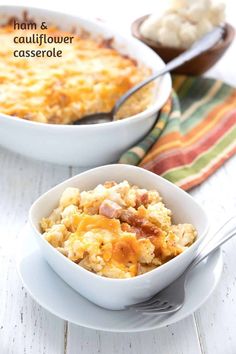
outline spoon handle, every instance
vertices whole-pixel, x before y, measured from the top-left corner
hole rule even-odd
[[[231,218],[224,224],[220,228],[216,233],[213,238],[209,243],[209,249],[208,247],[204,250],[198,254],[188,269],[188,271],[194,267],[207,257],[218,248],[223,244],[233,237],[236,236],[236,216],[235,216]],[[232,220],[234,223],[230,230],[227,230],[225,234],[224,229],[228,227]],[[217,239],[216,241],[215,239],[216,235],[218,235],[220,231],[223,232],[223,236],[220,235]]]
[[[148,78],[135,86],[125,93],[116,103],[112,110],[113,118],[123,103],[134,93],[143,87],[157,78],[171,71],[197,56],[210,48],[219,41],[222,36],[223,32],[223,27],[217,27],[211,31],[201,38],[200,40],[196,41],[194,45],[189,49],[171,61],[167,63],[165,67]]]

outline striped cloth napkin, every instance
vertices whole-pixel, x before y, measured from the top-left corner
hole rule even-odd
[[[162,109],[156,124],[149,134],[135,146],[122,155],[119,162],[127,164],[138,165],[155,173],[162,176],[185,190],[188,190],[201,183],[213,173],[228,159],[236,152],[236,89],[218,80],[197,77],[173,76],[173,91],[171,96]]]

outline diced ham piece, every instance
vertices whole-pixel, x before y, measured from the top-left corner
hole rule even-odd
[[[142,205],[145,206],[148,204],[149,200],[148,194],[149,193],[145,192],[141,194],[137,194],[136,199],[136,208],[137,208]]]
[[[99,214],[105,216],[109,218],[119,218],[122,210],[121,206],[114,202],[108,199],[107,199],[103,201],[99,208]]]
[[[149,221],[148,219],[135,215],[132,211],[128,210],[122,210],[119,217],[121,221],[128,224],[132,227],[137,230],[138,229],[140,230],[139,234],[145,235],[146,237],[156,235],[154,236],[159,236],[161,233],[160,229],[154,224]]]
[[[114,181],[107,181],[104,183],[104,187],[109,189],[110,188],[111,188],[117,185],[118,184]]]
[[[142,194],[141,199],[141,203],[144,205],[148,204],[149,200],[149,197],[147,192],[146,192]]]
[[[137,237],[141,237],[160,236],[160,229],[156,225],[152,223],[147,219],[136,215],[133,211],[124,209],[117,203],[106,198],[101,204],[99,210],[99,214],[105,216],[109,218],[114,218],[119,219],[123,223],[122,226],[123,231],[133,232],[136,233]]]

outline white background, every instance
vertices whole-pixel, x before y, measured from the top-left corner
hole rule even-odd
[[[30,160],[0,148],[0,286],[0,354],[91,354],[95,353],[110,354],[230,354],[236,354],[236,256],[236,240],[232,240],[223,247],[224,253],[224,271],[220,282],[216,290],[207,302],[197,312],[186,319],[169,327],[141,334],[112,334],[80,328],[60,320],[43,309],[33,301],[22,286],[15,269],[14,256],[16,251],[15,242],[18,232],[26,221],[28,209],[36,197],[57,183],[77,173],[76,169],[57,166]],[[120,0],[46,1],[30,0],[26,1],[7,1],[7,4],[37,6],[79,15],[84,15],[91,18],[97,17],[105,20],[113,26],[124,32],[129,31],[130,23],[138,16],[157,11],[163,0]],[[236,170],[236,158],[234,157],[222,167],[211,177],[199,187],[195,188],[191,193],[204,207],[208,213],[214,228],[228,216],[236,213],[236,196],[235,192]],[[235,42],[222,60],[207,74],[210,76],[220,78],[236,86],[236,47]],[[227,20],[236,25],[235,1],[227,0]]]

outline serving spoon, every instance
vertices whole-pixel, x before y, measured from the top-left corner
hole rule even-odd
[[[104,123],[109,122],[117,120],[116,115],[120,108],[129,97],[135,93],[140,89],[154,80],[163,75],[175,69],[183,64],[188,61],[196,57],[200,54],[206,51],[216,44],[222,37],[224,31],[223,27],[217,26],[213,30],[209,32],[205,35],[199,40],[194,43],[191,48],[187,50],[177,57],[171,61],[166,64],[164,68],[154,74],[132,88],[119,98],[114,106],[110,112],[104,112],[96,113],[84,116],[77,120],[72,124],[76,125],[93,124]]]

